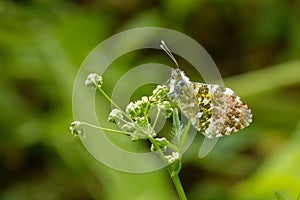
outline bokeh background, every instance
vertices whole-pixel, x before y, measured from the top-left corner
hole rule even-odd
[[[0,170],[0,199],[10,200],[29,199],[59,200],[64,199],[177,199],[176,193],[165,170],[144,174],[127,174],[113,170],[105,166],[92,157],[83,146],[78,138],[74,138],[67,130],[72,119],[72,88],[76,73],[86,55],[100,42],[114,34],[127,29],[146,26],[155,26],[173,29],[186,34],[198,41],[209,53],[214,60],[224,78],[224,82],[240,95],[252,110],[254,116],[252,125],[234,135],[220,139],[213,151],[204,159],[198,159],[197,154],[199,143],[203,137],[199,134],[191,148],[184,154],[183,168],[180,175],[189,199],[235,199],[239,200],[250,199],[268,200],[275,199],[275,193],[279,194],[285,199],[297,199],[300,189],[300,0],[267,0],[263,1],[239,0],[166,0],[160,1],[114,0],[1,0],[0,5]],[[117,74],[122,74],[138,63],[145,63],[151,60],[169,62],[163,52],[137,52],[124,57],[118,61]],[[113,74],[106,77],[108,93],[115,80]],[[139,92],[148,95],[152,89],[146,87]]]

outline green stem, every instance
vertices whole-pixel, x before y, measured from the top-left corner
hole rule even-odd
[[[171,170],[168,166],[168,170],[174,185],[180,200],[187,200],[187,198],[181,183],[180,179],[178,175],[178,173],[172,173],[172,168]]]
[[[112,106],[114,106],[122,112],[124,116],[125,116],[132,122],[134,121],[127,115],[128,114],[124,112],[111,98],[102,90],[101,86],[96,87],[99,89],[99,90],[109,102],[112,102],[110,103],[114,105]]]
[[[86,122],[79,122],[82,124],[95,128],[102,130],[111,132],[125,135],[130,135],[131,133],[126,132],[113,129],[105,128],[93,125]]]
[[[148,118],[146,114],[147,113],[148,113],[149,106],[151,105],[152,98],[156,95],[157,95],[159,91],[159,90],[155,92],[157,93],[154,93],[151,97],[150,95],[149,100],[147,104],[145,109],[144,116],[148,123],[149,123]]]
[[[171,143],[170,143],[166,146],[169,148],[177,152],[180,152],[180,148],[179,148],[175,145]]]
[[[116,116],[118,120],[122,121],[124,124],[127,124],[131,126],[133,125],[134,126],[137,128],[137,125],[135,123],[131,123],[127,121],[120,117]]]
[[[181,183],[180,179],[178,175],[178,173],[173,173],[172,164],[168,166],[167,167],[168,173],[169,173],[176,190],[179,198],[181,200],[187,200],[187,198]],[[153,137],[149,137],[150,142],[154,145],[155,149],[159,149],[158,152],[159,155],[163,161],[167,162],[167,161],[163,153],[159,147],[159,146],[156,141]]]
[[[157,151],[161,159],[165,162],[167,162],[167,161],[164,154],[160,148],[156,141],[153,137],[150,137],[148,138],[151,143],[152,143],[155,148],[155,149],[159,149]]]

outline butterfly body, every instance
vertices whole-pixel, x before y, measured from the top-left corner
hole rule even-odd
[[[210,138],[220,137],[224,135],[229,135],[247,126],[251,123],[252,119],[251,111],[230,88],[227,88],[223,86],[211,84],[205,84],[197,82],[191,82],[184,72],[178,68],[172,70],[169,86],[169,93],[168,95],[172,101],[176,101],[184,114],[191,122],[193,126],[207,137]]]

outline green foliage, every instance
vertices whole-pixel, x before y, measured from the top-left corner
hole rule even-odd
[[[178,111],[177,109],[174,109],[173,116],[172,126],[171,133],[172,139],[173,137],[172,143],[179,148],[179,152],[182,152],[183,147],[185,143],[186,139],[190,126],[190,122],[188,122],[184,127],[180,122],[179,118]]]

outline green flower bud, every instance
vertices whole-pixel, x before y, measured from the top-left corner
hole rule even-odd
[[[144,117],[137,117],[136,116],[135,121],[139,126],[144,126],[148,124],[148,122],[146,118]]]

